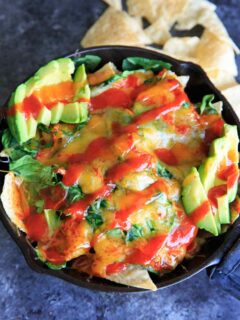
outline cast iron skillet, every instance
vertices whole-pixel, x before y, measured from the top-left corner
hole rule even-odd
[[[172,64],[172,69],[179,75],[189,75],[190,79],[186,88],[186,91],[192,102],[199,102],[205,94],[215,94],[215,101],[222,100],[224,105],[223,112],[223,117],[227,123],[237,125],[240,131],[240,123],[237,116],[228,102],[214,86],[210,81],[204,71],[198,65],[177,60],[160,53],[142,48],[118,46],[105,46],[101,47],[95,47],[81,50],[67,56],[70,57],[76,57],[83,56],[87,54],[94,54],[99,55],[102,59],[102,64],[110,61],[114,62],[119,69],[121,69],[121,63],[124,58],[131,56],[136,56],[154,59],[161,59]],[[7,230],[20,248],[29,266],[34,270],[40,273],[45,273],[65,280],[81,287],[104,291],[127,292],[137,292],[145,290],[125,286],[118,284],[100,278],[90,277],[86,275],[70,269],[65,269],[58,271],[49,269],[42,263],[36,259],[32,246],[23,233],[21,232],[12,224],[3,208],[1,201],[0,208],[1,212],[0,217]],[[240,235],[240,219],[238,219],[233,226],[229,229],[227,233],[217,237],[210,238],[202,248],[198,255],[191,260],[182,262],[183,267],[179,266],[173,271],[161,277],[153,276],[152,277],[157,287],[162,288],[178,283],[196,274],[202,270],[219,263],[223,255]],[[0,173],[0,190],[2,190],[4,178],[4,174]],[[6,169],[8,165],[0,164],[0,169]]]

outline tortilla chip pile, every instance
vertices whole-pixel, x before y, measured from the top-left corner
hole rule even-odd
[[[235,78],[238,72],[235,60],[235,54],[239,54],[239,49],[229,36],[227,31],[223,24],[215,12],[216,6],[212,3],[206,0],[126,0],[127,12],[123,10],[122,0],[104,0],[109,6],[103,14],[87,32],[81,42],[82,47],[87,47],[105,45],[115,45],[146,46],[151,49],[163,52],[169,55],[182,60],[195,62],[200,65],[206,72],[212,81],[223,93],[235,109],[236,112],[240,118],[240,85],[236,82]],[[201,37],[194,36],[182,37],[171,36],[174,31],[188,31],[200,24],[204,28]],[[144,22],[148,24],[148,26],[144,28]]]

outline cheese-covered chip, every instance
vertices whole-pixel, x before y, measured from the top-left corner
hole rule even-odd
[[[82,47],[86,47],[104,45],[114,45],[118,44],[127,45],[141,45],[151,43],[151,40],[147,36],[142,29],[140,25],[139,20],[129,16],[126,12],[116,10],[110,6],[88,31],[81,42]]]

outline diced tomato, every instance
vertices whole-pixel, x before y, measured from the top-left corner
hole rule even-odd
[[[125,263],[121,262],[116,262],[107,266],[106,271],[107,275],[111,275],[112,274],[121,272],[125,270],[127,266]]]
[[[45,217],[43,213],[32,213],[24,220],[24,224],[26,228],[28,237],[32,240],[35,241],[40,241],[44,239],[47,235],[48,231],[48,226]]]
[[[160,149],[155,150],[155,152],[159,159],[165,163],[172,166],[178,164],[178,160],[177,159],[173,153],[170,149],[162,148],[158,148]]]
[[[113,107],[130,108],[133,102],[132,101],[128,94],[123,91],[119,89],[113,88],[111,88],[96,96],[91,98],[91,108],[93,111],[100,110],[104,109],[108,107]]]

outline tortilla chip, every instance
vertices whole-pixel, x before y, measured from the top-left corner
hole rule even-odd
[[[170,28],[171,28],[181,14],[185,11],[189,4],[190,0],[168,0],[166,4],[166,1],[164,0],[160,0],[158,6],[157,13],[158,17],[159,17],[163,16],[169,27]]]
[[[179,59],[187,61],[192,61],[196,62],[195,58],[198,47],[200,40],[198,37],[173,37],[167,41],[164,46],[163,49],[164,52]]]
[[[135,16],[145,17],[151,24],[161,18],[164,19],[169,29],[176,21],[181,12],[185,10],[190,0],[167,0],[167,4],[165,0],[127,0],[127,5],[129,14]]]
[[[234,86],[226,89],[222,91],[222,93],[226,98],[232,106],[239,119],[240,119],[240,85],[238,84]]]
[[[128,13],[133,16],[146,18],[149,22],[154,22],[157,18],[156,13],[157,15],[158,0],[127,0],[126,2],[128,10]]]
[[[214,12],[216,8],[216,6],[208,1],[202,0],[190,0],[187,5],[178,17],[176,26],[174,27],[178,30],[189,30],[191,29],[198,24],[199,24],[199,19],[201,19],[201,16],[205,16],[208,12]]]
[[[18,217],[22,215],[23,211],[23,207],[22,198],[19,189],[20,184],[21,186],[21,180],[18,179],[20,178],[15,177],[13,173],[9,172],[5,177],[2,194],[1,195],[1,200],[4,208],[7,214],[10,219],[17,227],[23,231],[25,231],[25,227],[22,221],[22,220]]]
[[[238,72],[235,60],[234,52],[231,46],[220,40],[212,33],[206,29],[204,32],[198,45],[196,58],[205,71],[208,72],[212,70],[216,70],[216,69],[224,71],[236,76]]]
[[[148,37],[152,40],[152,42],[160,45],[164,44],[167,40],[171,38],[171,34],[170,34],[168,26],[164,18],[161,17],[157,20],[151,25],[145,29],[145,32]]]
[[[237,83],[234,77],[231,73],[217,69],[216,70],[212,70],[208,72],[207,73],[210,79],[219,90],[223,90],[236,85]]]
[[[135,18],[130,17],[126,12],[122,11],[118,11],[110,7],[103,14],[96,22],[88,31],[81,42],[82,47],[86,47],[104,45],[113,45],[117,44],[128,45],[139,45],[151,43],[151,41],[144,32],[141,28],[139,24],[139,20],[136,21]]]
[[[151,279],[149,275],[148,271],[140,267],[132,265],[129,265],[126,270],[125,270],[120,273],[115,274],[106,277],[108,280],[121,284],[139,288],[151,290],[155,291],[158,289],[157,288]]]
[[[199,1],[191,0],[190,4],[183,13],[183,15],[178,17],[178,22],[175,28],[180,30],[185,29],[190,29],[198,24],[201,25],[214,34],[218,38],[223,41],[231,45],[237,53],[239,53],[239,49],[229,36],[228,32],[222,22],[214,11],[217,8],[213,4],[206,1]]]
[[[108,4],[108,5],[113,7],[117,10],[122,10],[122,1],[120,0],[103,0],[104,2]]]

